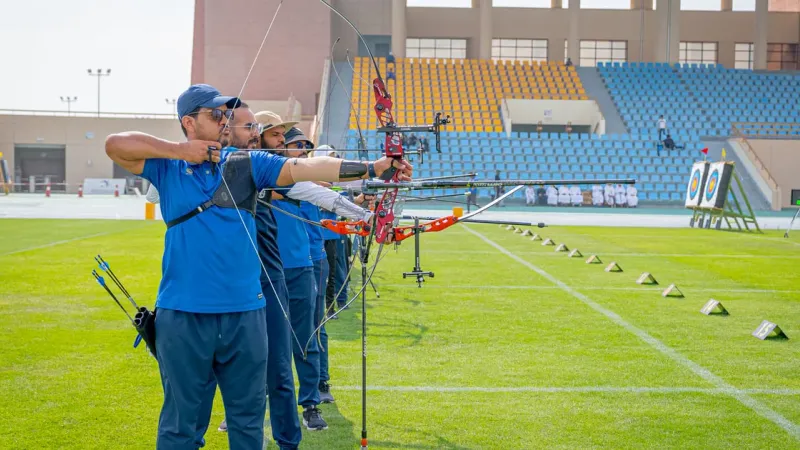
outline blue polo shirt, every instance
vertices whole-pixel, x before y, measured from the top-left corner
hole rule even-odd
[[[278,230],[278,246],[284,270],[289,269],[308,267],[312,267],[313,263],[311,259],[309,238],[304,223],[280,211],[273,211]],[[281,209],[296,216],[300,216],[300,208],[297,202],[290,200],[273,200],[272,204]]]
[[[312,261],[318,261],[326,257],[324,247],[323,232],[325,229],[319,226],[310,224],[305,224],[310,243],[310,251]],[[317,222],[321,221],[321,208],[308,202],[303,201],[300,206],[301,217]]]
[[[277,226],[272,208],[264,205],[259,202],[256,209],[256,220],[258,239],[258,247],[261,260],[268,273],[266,275],[262,269],[260,275],[263,289],[269,289],[269,280],[280,280],[284,279],[283,266],[277,242]],[[268,197],[268,193],[266,189],[259,192],[259,199],[265,202]]]
[[[250,213],[242,212],[241,219],[234,208],[213,207],[184,222],[166,230],[162,266],[162,275],[155,307],[195,313],[221,313],[250,311],[266,306],[259,281],[261,266],[248,234],[256,239],[256,221]],[[181,160],[151,159],[146,161],[141,176],[151,182],[159,192],[161,212],[165,222],[179,218],[211,198],[222,182],[222,173],[226,160],[233,148],[224,148],[221,153],[219,167],[212,172],[211,163],[193,164]],[[254,150],[251,154],[253,178],[258,189],[274,187],[286,158]]]

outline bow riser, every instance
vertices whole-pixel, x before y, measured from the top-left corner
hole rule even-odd
[[[394,206],[398,191],[397,188],[393,190],[388,190],[383,194],[376,210],[376,222],[375,239],[377,243],[381,244],[385,242],[388,237],[392,235],[391,231],[394,225]]]

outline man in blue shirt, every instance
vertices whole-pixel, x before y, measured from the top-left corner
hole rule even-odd
[[[319,324],[317,299],[320,291],[318,287],[323,274],[322,261],[325,255],[321,245],[321,230],[319,226],[305,224],[296,218],[305,216],[311,220],[319,221],[319,208],[311,204],[284,197],[278,193],[273,193],[273,204],[277,210],[274,215],[278,228],[278,245],[284,266],[284,272],[289,294],[289,305],[291,322],[303,346],[309,343],[307,349],[298,347],[296,342],[293,347],[294,359],[300,383],[298,402],[304,409],[303,416],[303,424],[310,430],[323,430],[328,428],[317,407],[322,400],[320,386],[326,391],[325,401],[329,402],[333,400],[327,388],[327,353],[325,355],[324,371],[326,384],[321,385],[321,372],[320,350],[317,340],[312,338],[312,333]],[[284,135],[286,148],[272,150],[276,153],[295,158],[307,158],[309,152],[314,148],[312,143],[299,129],[292,127]],[[327,333],[320,337],[327,352]],[[310,236],[318,238],[314,243]]]
[[[182,143],[171,142],[138,132],[111,134],[106,140],[106,154],[124,169],[148,179],[160,192],[162,216],[167,224],[161,281],[157,298],[156,347],[164,394],[158,430],[157,449],[195,448],[199,406],[208,398],[207,385],[212,376],[217,380],[223,395],[229,429],[229,443],[232,448],[261,449],[263,444],[263,424],[266,406],[267,343],[265,302],[259,281],[261,265],[254,241],[256,224],[254,216],[256,194],[259,189],[288,186],[298,181],[334,181],[378,176],[389,169],[400,170],[402,179],[410,179],[411,165],[383,159],[369,165],[332,159],[318,159],[312,164],[302,160],[289,159],[263,152],[237,152],[235,148],[222,148],[220,141],[230,140],[230,123],[239,99],[223,96],[210,85],[193,85],[179,97],[177,107],[180,124],[189,141]],[[231,276],[231,267],[236,267],[235,276]]]
[[[323,232],[330,231],[314,224],[304,223],[309,242],[310,258],[313,265],[315,285],[315,294],[312,302],[313,320],[313,330],[319,328],[318,334],[319,353],[319,374],[318,387],[320,403],[331,403],[335,400],[330,392],[329,357],[328,336],[324,325],[319,327],[325,317],[326,306],[325,299],[326,291],[330,270],[324,245]],[[287,150],[285,156],[307,157],[314,145],[298,128],[291,128],[285,135]],[[300,216],[308,220],[318,223],[328,210],[304,200],[300,205]],[[361,205],[365,197],[361,195],[353,201],[352,206]],[[369,212],[364,220],[369,221]],[[331,212],[335,220],[337,214]],[[301,384],[301,398],[303,389]]]

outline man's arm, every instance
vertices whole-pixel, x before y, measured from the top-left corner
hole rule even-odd
[[[134,174],[138,175],[142,174],[146,159],[171,159],[184,160],[194,164],[198,164],[209,159],[208,147],[215,147],[216,150],[212,151],[211,158],[213,162],[219,162],[219,150],[221,146],[218,142],[208,141],[193,141],[178,143],[162,139],[140,132],[123,132],[108,136],[105,143],[106,153],[117,164]]]
[[[282,167],[276,181],[276,186],[286,186],[303,181],[325,181],[330,182],[355,180],[379,177],[387,171],[393,168],[401,173],[398,177],[399,181],[410,181],[413,173],[413,168],[407,161],[384,157],[374,162],[347,161],[330,157],[316,157],[312,158],[290,158]],[[370,165],[373,169],[371,174]]]
[[[335,213],[348,219],[369,221],[372,217],[373,213],[358,206],[336,192],[311,182],[297,182],[287,193],[287,197],[300,201],[306,201],[314,205]]]

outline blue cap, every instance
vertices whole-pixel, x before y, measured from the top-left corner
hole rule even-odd
[[[220,92],[215,88],[207,84],[197,84],[191,86],[178,97],[177,104],[177,112],[180,119],[191,112],[200,107],[211,108],[216,108],[233,100],[239,100],[235,97],[227,96],[222,96]]]

